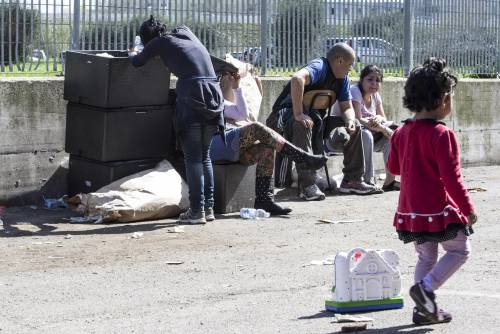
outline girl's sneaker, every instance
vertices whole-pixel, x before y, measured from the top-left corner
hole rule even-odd
[[[418,309],[422,312],[427,316],[432,316],[436,317],[438,310],[437,305],[435,301],[435,294],[432,292],[426,290],[423,286],[422,282],[419,282],[411,287],[409,293],[411,297],[414,301]]]
[[[451,321],[453,316],[449,313],[441,309],[438,310],[437,315],[435,315],[429,316],[422,312],[416,307],[414,307],[413,312],[413,323],[417,325],[426,325],[442,323],[447,323]]]
[[[203,211],[202,211],[198,213],[193,213],[190,208],[188,210],[183,213],[180,214],[179,217],[178,221],[182,223],[195,224],[205,224],[206,222],[205,212]]]

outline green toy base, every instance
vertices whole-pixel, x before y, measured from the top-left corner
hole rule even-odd
[[[331,300],[326,300],[325,303],[326,310],[338,313],[345,313],[356,312],[371,311],[393,309],[401,308],[404,306],[403,297],[399,296],[394,298],[375,300],[363,301],[359,301],[339,302]]]

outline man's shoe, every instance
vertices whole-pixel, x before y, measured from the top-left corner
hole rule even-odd
[[[288,215],[292,210],[292,209],[280,206],[280,205],[276,203],[271,201],[267,202],[257,202],[257,200],[254,204],[254,208],[257,209],[262,209],[270,213],[271,216],[282,215]]]
[[[382,187],[375,183],[369,182],[364,182],[368,185],[374,187],[374,192],[373,190],[372,194],[380,194],[384,193],[384,189]]]
[[[416,325],[428,325],[442,323],[447,323],[451,321],[452,320],[452,316],[450,313],[443,310],[439,309],[436,316],[428,316],[424,313],[420,311],[417,307],[414,307],[413,312],[413,323]]]
[[[212,208],[205,208],[205,217],[207,222],[214,221],[215,219],[214,209]]]
[[[377,191],[376,187],[365,183],[366,182],[358,181],[348,181],[345,179],[343,179],[339,188],[338,187],[339,192],[347,194],[352,193],[362,195],[372,194],[376,192]]]
[[[419,311],[423,312],[427,316],[436,318],[438,313],[438,309],[435,300],[435,293],[431,292],[424,289],[422,282],[419,282],[412,286],[409,292],[410,296],[414,301]]]
[[[323,200],[325,199],[325,195],[319,188],[316,184],[313,184],[302,190],[302,191],[299,196],[307,201],[319,200],[317,201]]]
[[[179,217],[178,221],[182,223],[193,224],[205,224],[206,220],[205,213],[202,211],[198,213],[193,213],[190,208],[188,210],[183,213],[180,214]]]

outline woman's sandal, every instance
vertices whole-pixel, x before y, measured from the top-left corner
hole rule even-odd
[[[384,192],[393,191],[399,191],[400,189],[400,182],[393,180],[393,181],[386,185],[384,185],[383,184],[382,189]]]

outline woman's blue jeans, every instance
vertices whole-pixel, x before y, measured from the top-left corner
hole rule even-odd
[[[214,182],[212,165],[209,153],[212,138],[217,130],[217,125],[207,125],[199,123],[193,123],[186,126],[179,134],[180,143],[183,151],[186,171],[186,176],[189,189],[189,194],[190,208],[193,213],[198,213],[206,208],[213,208],[214,204]]]

